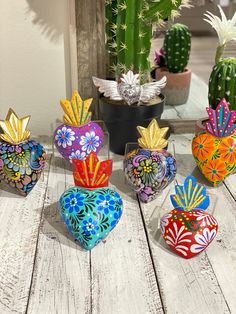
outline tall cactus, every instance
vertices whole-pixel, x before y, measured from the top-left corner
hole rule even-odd
[[[172,26],[166,33],[164,43],[164,49],[167,67],[170,72],[175,73],[185,72],[184,71],[188,63],[191,47],[191,35],[187,26],[179,23]]]
[[[209,95],[208,93],[209,100],[209,104],[214,110],[218,104],[224,97],[230,104],[230,110],[236,110],[236,58],[225,58],[218,62],[214,67],[211,74],[209,81]]]
[[[183,7],[188,7],[188,0],[167,0],[163,1],[143,0],[106,0],[107,37],[109,38],[108,43],[108,49],[112,55],[115,55],[116,61],[112,68],[118,76],[122,73],[130,69],[137,73],[140,73],[142,81],[146,81],[149,77],[150,70],[149,55],[151,46],[152,32],[152,25],[155,23],[161,23],[165,19],[169,17],[174,18],[179,14],[179,10]],[[114,22],[114,14],[116,15],[116,19]],[[112,40],[111,39],[111,32],[113,33]],[[111,10],[113,15],[111,15]]]

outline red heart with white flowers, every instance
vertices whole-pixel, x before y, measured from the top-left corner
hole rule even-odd
[[[165,241],[169,246],[173,250],[178,254],[183,257],[187,259],[191,258],[195,256],[205,250],[215,237],[217,233],[218,229],[218,224],[216,220],[212,215],[207,213],[203,210],[198,210],[186,211],[175,209],[163,216],[160,224],[162,233]]]

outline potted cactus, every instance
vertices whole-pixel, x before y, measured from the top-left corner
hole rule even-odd
[[[136,142],[138,135],[136,127],[141,124],[146,128],[153,118],[159,120],[163,111],[165,101],[163,96],[160,92],[160,88],[164,87],[165,82],[165,78],[159,82],[151,82],[149,55],[150,54],[152,34],[152,24],[162,23],[164,19],[169,17],[174,18],[179,14],[179,9],[188,6],[188,0],[181,0],[173,1],[171,0],[156,2],[149,0],[108,0],[106,3],[106,20],[107,46],[109,70],[108,78],[113,74],[116,81],[100,81],[94,77],[94,82],[102,94],[100,101],[100,107],[101,117],[104,121],[110,134],[110,147],[112,151],[119,154],[123,154],[126,142]],[[147,97],[147,89],[149,94],[153,97]]]
[[[189,0],[179,0],[175,1],[171,0],[162,1],[144,0],[106,0],[106,17],[107,49],[109,56],[110,69],[118,78],[123,73],[129,70],[140,74],[141,83],[145,83],[150,80],[150,68],[149,56],[151,47],[152,33],[152,28],[153,24],[162,24],[165,19],[170,18],[172,19],[179,16],[179,11],[184,7],[189,7]]]
[[[210,11],[205,14],[206,18],[205,21],[209,23],[216,31],[219,38],[219,43],[216,51],[215,60],[215,65],[210,76],[209,83],[209,105],[214,109],[216,108],[221,99],[225,98],[228,103],[229,101],[230,109],[232,110],[236,110],[236,58],[222,58],[223,53],[227,43],[233,40],[236,41],[236,11],[232,19],[227,19],[221,7],[218,6],[221,15],[221,19],[217,16],[213,15]]]
[[[171,26],[169,30],[166,33],[164,41],[164,49],[162,48],[159,53],[156,53],[156,57],[155,59],[157,67],[156,72],[156,78],[159,79],[166,75],[167,79],[167,84],[163,92],[166,97],[166,103],[170,105],[178,105],[186,103],[188,99],[191,79],[191,70],[187,66],[189,59],[190,52],[191,48],[191,36],[189,31],[188,26],[178,23]]]
[[[209,94],[208,92],[209,106],[215,110],[223,98],[228,104],[230,110],[236,110],[236,58],[222,58],[227,43],[233,40],[236,41],[236,12],[232,19],[227,19],[221,7],[218,6],[221,15],[221,19],[217,16],[208,11],[205,14],[205,21],[209,23],[215,30],[217,33],[219,40],[218,46],[216,50],[215,59],[215,64],[212,70],[209,80]],[[210,119],[202,119],[197,121],[195,131],[197,132],[205,130],[205,124]]]

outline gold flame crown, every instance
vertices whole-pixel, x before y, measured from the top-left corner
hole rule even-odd
[[[137,126],[137,129],[141,136],[138,140],[139,145],[141,148],[148,149],[152,151],[160,150],[164,148],[168,145],[168,142],[165,138],[167,132],[169,128],[167,127],[164,128],[160,128],[155,118],[150,123],[147,128],[145,128],[141,126]]]
[[[63,119],[65,124],[75,126],[80,126],[87,123],[91,121],[92,113],[93,112],[89,112],[89,109],[93,100],[92,98],[86,99],[88,100],[83,100],[78,92],[79,91],[75,91],[72,96],[72,97],[71,101],[67,100],[61,100],[60,103],[63,110],[65,114],[64,113]]]
[[[9,109],[5,122],[4,120],[0,120],[0,139],[11,144],[16,145],[21,143],[28,139],[30,136],[30,131],[26,129],[30,119],[30,116],[22,117],[24,118],[19,118],[15,112],[11,109]]]

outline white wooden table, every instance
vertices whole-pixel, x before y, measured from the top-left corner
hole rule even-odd
[[[205,252],[190,260],[185,260],[170,252],[160,236],[159,225],[159,217],[172,208],[168,197],[174,190],[173,183],[154,201],[146,205],[140,204],[135,195],[124,183],[124,176],[122,172],[122,157],[114,156],[114,171],[111,178],[111,184],[116,186],[124,201],[124,213],[121,221],[105,241],[101,243],[90,252],[84,251],[67,231],[58,214],[57,201],[64,190],[73,184],[71,169],[58,155],[54,156],[48,149],[48,161],[44,176],[27,198],[13,194],[2,184],[0,192],[0,313],[66,314],[79,313],[111,314],[178,313],[210,313],[214,314],[236,313],[236,200],[236,175],[232,175],[220,188],[207,188],[214,202],[218,196],[214,214],[219,224],[219,232],[217,238]],[[196,168],[191,152],[191,135],[174,135],[170,138],[175,144],[176,156],[178,164],[178,182],[182,183],[185,176],[193,173],[200,182],[206,183]]]
[[[159,223],[160,216],[172,209],[169,196],[174,190],[174,184],[170,185],[157,199],[146,205],[139,203],[136,196],[125,184],[122,169],[122,156],[114,156],[114,168],[111,181],[124,200],[124,211],[121,221],[105,241],[101,243],[90,252],[83,250],[66,229],[60,218],[57,208],[58,199],[65,189],[73,185],[71,167],[58,155],[53,155],[49,145],[47,163],[44,174],[32,192],[25,198],[14,194],[1,183],[0,188],[0,314],[17,313],[44,314],[154,314],[158,313],[179,314],[217,314],[236,313],[236,175],[232,175],[220,188],[208,187],[208,191],[215,205],[214,215],[219,222],[219,234],[207,251],[190,260],[185,260],[170,251],[160,236]],[[185,176],[193,173],[199,182],[207,184],[196,168],[191,152],[191,144],[192,134],[181,135],[177,134],[170,137],[174,144],[178,167],[177,181],[182,184]]]

